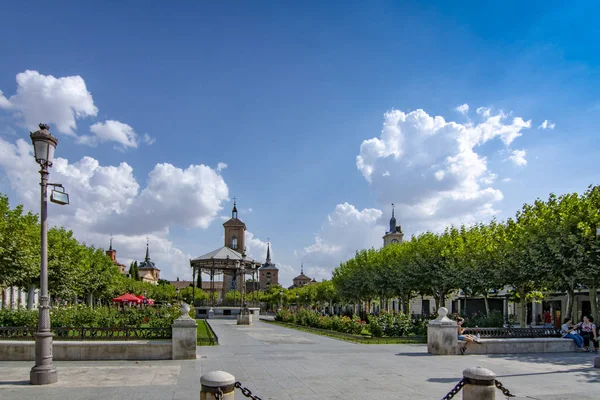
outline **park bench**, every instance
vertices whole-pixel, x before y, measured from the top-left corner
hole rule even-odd
[[[551,328],[466,328],[463,333],[475,336],[479,335],[481,339],[479,344],[474,343],[467,346],[466,354],[502,354],[572,352],[576,350],[575,342],[570,339],[563,339],[559,329]],[[460,354],[460,347],[464,345],[464,341],[457,341],[457,354]]]

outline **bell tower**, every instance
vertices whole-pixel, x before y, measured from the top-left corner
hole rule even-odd
[[[386,232],[383,237],[384,243],[384,247],[391,244],[398,244],[403,242],[403,238],[404,234],[403,234],[401,226],[397,224],[395,216],[395,212],[394,205],[392,202],[392,216],[390,220],[390,230]]]
[[[243,254],[245,251],[245,234],[246,226],[242,221],[238,219],[238,213],[236,205],[236,200],[234,197],[234,203],[232,211],[232,217],[227,221],[223,224],[224,228],[224,239],[225,241],[224,246]]]

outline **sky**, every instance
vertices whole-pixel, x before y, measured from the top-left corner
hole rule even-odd
[[[28,135],[43,121],[60,140],[49,180],[62,183],[72,197],[70,206],[49,205],[49,223],[73,230],[80,241],[106,249],[111,236],[120,263],[143,259],[147,239],[152,257],[165,279],[191,279],[189,260],[224,245],[222,223],[230,217],[234,197],[247,230],[247,252],[254,259],[265,260],[267,241],[271,242],[273,262],[280,268],[280,282],[288,287],[303,265],[305,274],[318,280],[330,278],[332,270],[362,248],[381,247],[393,204],[406,238],[427,230],[440,231],[452,224],[467,224],[511,217],[525,203],[552,193],[581,192],[599,180],[600,64],[600,5],[592,0],[573,3],[550,1],[463,2],[333,1],[312,2],[238,1],[209,2],[110,1],[102,2],[6,2],[0,10],[3,31],[0,41],[0,192],[33,212],[39,212],[39,177]]]

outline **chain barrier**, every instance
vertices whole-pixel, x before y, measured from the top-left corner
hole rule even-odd
[[[236,381],[234,387],[240,389],[240,390],[244,396],[253,400],[262,400],[260,397],[253,395],[251,391],[248,389],[242,386],[242,384],[238,381]]]
[[[224,395],[224,394],[221,389],[222,388],[217,388],[217,390],[215,394],[215,399],[218,400],[222,400]]]
[[[453,398],[457,394],[460,392],[467,382],[467,381],[464,377],[447,395],[442,398],[442,400],[449,400]],[[497,389],[501,390],[503,394],[507,399],[511,397],[516,397],[509,390],[505,388],[501,382],[495,379],[494,383]]]
[[[447,395],[442,398],[442,400],[448,400],[452,399],[455,395],[459,393],[465,385],[466,383],[466,379],[463,378],[462,380],[458,382],[458,383]]]
[[[514,397],[516,396],[509,391],[509,390],[504,387],[500,381],[496,380],[494,381],[496,388],[497,388],[502,391],[503,395],[507,397],[506,398]]]

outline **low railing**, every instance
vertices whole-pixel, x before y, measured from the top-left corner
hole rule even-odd
[[[78,328],[58,327],[50,328],[54,334],[54,340],[149,340],[172,339],[172,331],[171,327],[165,328],[134,327],[104,328],[106,327],[82,327]],[[36,328],[20,327],[0,327],[0,340],[33,340],[35,337]]]
[[[466,328],[464,332],[466,334],[475,335],[479,334],[481,338],[542,338],[561,337],[560,330],[553,328]]]

